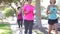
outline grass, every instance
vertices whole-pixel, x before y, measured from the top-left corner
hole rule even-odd
[[[10,29],[10,25],[8,24],[0,24],[0,34],[12,34],[12,30]]]
[[[43,34],[38,32],[36,31],[34,31],[38,34]]]
[[[38,34],[44,34],[38,30],[34,30],[35,33]]]

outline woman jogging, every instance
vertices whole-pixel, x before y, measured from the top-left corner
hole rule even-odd
[[[24,8],[24,22],[25,30],[25,34],[27,34],[27,33],[29,29],[29,34],[32,34],[33,23],[34,19],[34,6],[32,5],[31,4],[32,1],[31,0],[27,0],[27,4],[25,4],[23,8]]]
[[[48,19],[49,29],[48,34],[51,34],[52,28],[53,25],[55,29],[55,34],[58,34],[58,18],[56,14],[57,14],[58,7],[57,6],[56,4],[55,6],[56,0],[50,0],[50,5],[48,5],[46,13],[48,15]]]
[[[22,15],[22,11],[21,7],[16,8],[18,9],[18,12],[16,12],[17,16],[17,22],[20,29],[21,31],[22,27],[23,19]]]

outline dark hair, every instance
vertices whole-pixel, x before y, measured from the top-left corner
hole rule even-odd
[[[54,5],[56,2],[56,0],[54,0]],[[51,0],[50,3],[51,4],[52,4]]]
[[[33,1],[31,0],[25,0],[28,1]]]
[[[16,8],[19,10],[19,8],[22,8],[20,7]]]
[[[29,0],[25,0],[27,1]]]

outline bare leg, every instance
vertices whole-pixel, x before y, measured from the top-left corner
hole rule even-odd
[[[49,29],[48,34],[51,34],[52,29],[52,25],[49,25]]]
[[[54,24],[55,30],[55,34],[58,34],[58,24],[56,23]]]

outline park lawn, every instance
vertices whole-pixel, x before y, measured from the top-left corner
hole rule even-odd
[[[12,31],[9,24],[0,24],[0,34],[12,34]]]

